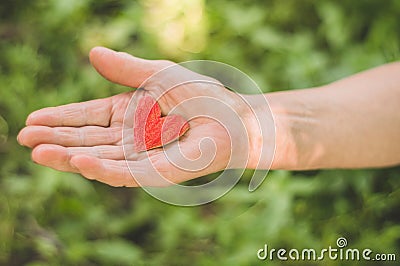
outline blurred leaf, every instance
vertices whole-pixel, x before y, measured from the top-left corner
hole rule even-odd
[[[2,1],[0,12],[0,265],[259,265],[255,252],[266,243],[275,248],[324,248],[335,243],[338,236],[345,236],[352,247],[366,247],[384,252],[399,253],[400,168],[297,172],[271,171],[261,187],[251,194],[247,189],[252,171],[246,171],[243,178],[233,190],[217,201],[197,208],[180,208],[159,202],[140,189],[117,189],[84,179],[76,174],[55,171],[30,162],[30,150],[17,145],[16,137],[29,113],[39,108],[99,98],[130,90],[107,82],[90,66],[87,55],[92,46],[103,45],[149,59],[170,59],[175,60],[210,59],[233,65],[252,77],[264,92],[319,86],[383,63],[400,60],[400,1],[335,1],[331,0],[201,1],[153,0],[149,1],[107,0],[51,0],[29,1]],[[327,265],[347,265],[339,261],[328,261]],[[281,265],[281,261],[269,261],[270,265]]]

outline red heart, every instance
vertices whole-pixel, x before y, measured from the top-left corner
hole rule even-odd
[[[188,123],[181,115],[169,115],[161,118],[161,109],[155,99],[150,96],[144,96],[139,99],[134,116],[134,144],[136,152],[139,152],[163,146],[177,139],[185,133],[190,128]]]

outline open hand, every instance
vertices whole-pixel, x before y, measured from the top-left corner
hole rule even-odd
[[[226,129],[230,127],[209,117],[209,113],[220,113],[219,105],[231,108],[237,117],[225,121],[239,120],[246,128],[253,124],[249,109],[242,97],[226,89],[217,81],[190,71],[169,61],[157,60],[145,60],[97,46],[90,53],[91,62],[98,72],[110,81],[134,88],[142,87],[141,89],[106,98],[54,107],[45,108],[34,112],[28,116],[25,128],[18,134],[18,140],[21,144],[32,148],[32,159],[39,164],[63,171],[80,173],[86,178],[96,180],[114,186],[163,186],[173,183],[177,183],[221,170],[227,167],[247,167],[246,162],[242,165],[232,160],[232,133]],[[158,100],[163,114],[168,114],[175,106],[178,114],[190,119],[190,130],[178,141],[147,152],[136,153],[132,148],[132,138],[123,139],[125,113],[135,93],[148,94]],[[244,155],[244,161],[249,153],[250,136],[243,135],[235,151]],[[188,100],[202,98],[198,104],[181,104]],[[177,84],[182,84],[174,88],[170,87]],[[128,109],[127,117],[131,116]],[[202,82],[188,82],[195,80]],[[238,134],[242,131],[238,129]]]

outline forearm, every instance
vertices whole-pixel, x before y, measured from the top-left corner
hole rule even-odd
[[[325,168],[345,168],[378,167],[395,165],[400,163],[400,63],[395,63],[382,66],[318,88],[280,92],[266,94],[274,119],[276,131],[276,148],[272,168],[298,170]],[[266,112],[265,107],[255,105],[259,115]]]

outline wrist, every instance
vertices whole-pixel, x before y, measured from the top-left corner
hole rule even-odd
[[[266,94],[274,119],[276,134],[275,142],[276,146],[273,163],[271,169],[300,170],[305,170],[319,168],[323,163],[326,158],[325,149],[319,140],[321,130],[324,131],[322,122],[327,111],[326,104],[326,99],[324,99],[320,88],[310,88],[301,90],[285,91]]]
[[[316,96],[308,97],[315,94],[316,89],[308,89],[306,90],[287,91],[255,95],[246,95],[246,99],[250,105],[253,115],[247,115],[249,121],[249,149],[251,154],[248,166],[249,168],[268,169],[283,169],[292,170],[309,169],[314,168],[322,157],[322,151],[318,151],[318,145],[315,145],[315,140],[313,136],[314,129],[318,126],[318,114],[322,112],[318,106],[322,106],[317,102],[311,101]]]
[[[293,103],[289,103],[285,94],[285,92],[278,92],[274,93],[269,93],[264,95],[268,100],[269,105],[273,118],[275,133],[275,146],[273,162],[272,161],[271,169],[297,169],[301,163],[300,162],[300,150],[298,140],[299,140],[296,128],[298,125],[297,121],[302,120],[298,118],[302,116],[296,109],[301,110],[301,108],[295,108]]]
[[[275,129],[274,118],[268,103],[268,100],[265,94],[260,94],[256,95],[242,95],[248,105],[248,107],[243,117],[246,125],[248,136],[248,145],[249,157],[247,165],[247,168],[254,169],[270,169],[273,164],[275,148],[275,138],[276,134]]]

